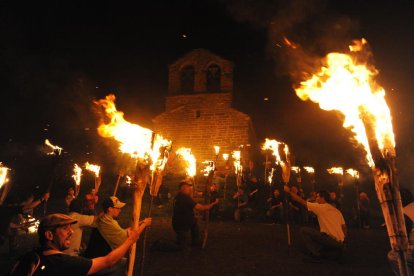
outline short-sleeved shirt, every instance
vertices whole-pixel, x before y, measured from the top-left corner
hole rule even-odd
[[[327,203],[322,204],[316,203],[307,202],[307,206],[308,210],[314,213],[317,217],[320,227],[320,231],[327,234],[336,240],[342,242],[345,237],[342,227],[345,223],[342,213],[332,205]]]
[[[76,224],[71,225],[73,232],[71,239],[70,247],[66,250],[65,249],[64,253],[75,256],[79,255],[82,238],[83,228],[85,226],[93,226],[95,217],[90,215],[83,215],[76,212],[72,212],[68,215],[78,221]]]
[[[172,220],[173,228],[178,231],[187,230],[193,225],[196,221],[194,214],[194,208],[197,204],[190,196],[183,193],[179,192],[174,199],[173,206],[173,215]]]
[[[112,249],[114,249],[118,247],[128,238],[127,231],[127,230],[122,228],[115,219],[114,219],[110,216],[106,214],[104,214],[100,216],[99,215],[96,225],[99,231],[102,236]]]
[[[56,254],[45,256],[41,254],[40,255],[41,262],[36,271],[35,276],[47,276],[51,275],[67,276],[71,276],[75,275],[79,276],[83,275],[87,275],[92,265],[92,260],[82,257],[76,256],[72,256],[65,254]]]

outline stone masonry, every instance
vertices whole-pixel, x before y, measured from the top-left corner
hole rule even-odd
[[[240,145],[250,144],[255,138],[251,120],[249,116],[231,107],[233,88],[233,64],[204,49],[195,49],[169,66],[169,86],[165,112],[157,116],[153,120],[155,131],[172,140],[174,149],[181,147],[190,147],[198,161],[211,160],[215,157],[213,146],[217,145],[221,147],[220,153],[229,153],[238,149]]]

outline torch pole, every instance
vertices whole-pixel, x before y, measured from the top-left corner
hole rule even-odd
[[[117,177],[117,179],[114,190],[113,196],[116,196],[118,188],[121,178],[122,177],[120,173],[119,173]]]
[[[144,231],[143,235],[144,235],[143,239],[142,250],[142,254],[140,270],[140,275],[143,275],[144,267],[146,256],[147,238],[149,234],[149,229],[146,228]],[[155,196],[152,195],[150,191],[150,202],[149,206],[148,215],[147,217],[151,217],[152,209]],[[151,188],[156,184],[154,184],[157,179],[158,175],[154,172],[152,176],[150,188],[151,191]]]
[[[267,179],[267,172],[268,158],[268,154],[266,151],[266,156],[264,170],[264,181],[266,185]]]
[[[290,209],[288,197],[286,191],[285,193],[285,197],[284,201],[285,205],[285,218],[286,222],[287,238],[288,248],[290,249],[292,243],[291,240],[290,218],[290,214],[289,209]],[[291,164],[290,166],[290,161],[287,161],[286,164],[281,165],[282,171],[282,177],[284,185],[288,186],[289,184],[290,174]]]
[[[394,157],[390,157],[384,160],[386,164],[381,168],[373,168],[376,192],[382,209],[392,250],[398,253],[398,263],[400,275],[405,276],[410,275],[407,263],[407,259],[406,255],[408,250],[408,241],[405,224],[399,186]]]
[[[141,163],[137,161],[137,164],[134,178],[135,190],[134,188],[133,201],[132,219],[131,228],[134,229],[138,229],[140,215],[142,202],[142,197],[144,193],[146,185],[149,172],[149,165],[145,164],[141,164]],[[129,258],[128,271],[127,276],[133,276],[134,267],[136,252],[136,242],[130,248]]]

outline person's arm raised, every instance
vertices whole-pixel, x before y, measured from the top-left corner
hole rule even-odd
[[[295,193],[294,193],[290,191],[290,187],[286,185],[284,187],[284,191],[290,194],[291,198],[295,201],[306,207],[307,207],[307,201],[306,201]]]
[[[93,274],[101,270],[111,266],[117,263],[126,253],[132,244],[134,244],[138,239],[143,231],[146,227],[151,225],[153,219],[149,218],[145,218],[139,226],[137,230],[128,230],[128,236],[127,240],[118,247],[105,256],[92,259],[92,265],[88,272],[88,275]]]

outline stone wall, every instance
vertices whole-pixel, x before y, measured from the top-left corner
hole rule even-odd
[[[214,144],[221,147],[220,153],[229,153],[232,151],[237,150],[240,145],[248,144],[253,133],[250,117],[249,116],[230,107],[231,94],[205,94],[201,95],[183,96],[167,97],[167,111],[153,119],[155,131],[161,133],[166,137],[172,139],[174,144],[174,148],[185,147],[191,147],[197,159],[201,161],[214,158]]]

